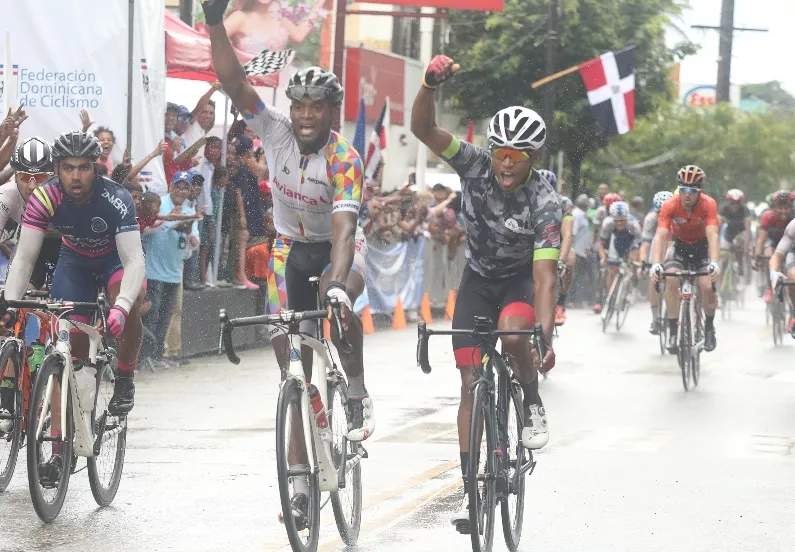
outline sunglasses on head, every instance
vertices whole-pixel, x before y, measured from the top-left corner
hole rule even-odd
[[[680,193],[691,194],[696,194],[700,192],[701,190],[700,188],[692,186],[679,186],[678,189]]]
[[[506,148],[492,148],[491,153],[493,158],[502,161],[509,157],[514,163],[516,163],[529,160],[530,156],[529,152]]]
[[[47,172],[30,173],[30,172],[17,171],[17,175],[24,181],[28,181],[32,179],[38,184],[42,184],[43,183],[53,176],[53,173]]]
[[[299,101],[306,97],[315,102],[327,99],[328,95],[327,89],[321,87],[311,86],[294,86],[287,89],[286,93],[289,99],[296,101]]]

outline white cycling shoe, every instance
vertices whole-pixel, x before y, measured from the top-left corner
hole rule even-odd
[[[346,407],[348,419],[348,432],[347,437],[349,441],[359,442],[365,440],[374,433],[375,427],[375,419],[374,415],[373,402],[369,396],[362,399],[348,399]]]
[[[0,419],[0,434],[7,434],[11,432],[14,427],[14,423],[12,419],[8,418],[9,419]],[[0,409],[0,416],[11,416],[11,412],[6,409]]]
[[[549,439],[548,427],[544,407],[537,405],[531,405],[525,408],[525,424],[522,430],[522,445],[526,448],[532,450],[542,449],[548,443]]]

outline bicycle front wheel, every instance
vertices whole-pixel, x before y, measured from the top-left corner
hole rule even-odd
[[[6,433],[0,433],[0,492],[4,491],[10,483],[14,472],[22,439],[23,427],[23,412],[24,408],[22,383],[23,377],[21,370],[21,356],[19,352],[19,343],[10,339],[4,343],[0,352],[0,381],[5,374],[9,374],[13,371],[15,375],[14,384],[14,410],[11,416],[13,425],[10,431]]]
[[[279,395],[276,425],[276,447],[277,471],[282,510],[282,518],[293,552],[316,552],[318,544],[320,523],[320,493],[317,472],[310,476],[305,444],[303,425],[304,413],[301,402],[303,390],[299,381],[289,377],[283,384]],[[306,499],[301,499],[300,494],[304,494]]]
[[[495,487],[496,469],[496,438],[494,426],[492,400],[487,383],[482,381],[475,386],[469,440],[469,457],[466,487],[469,500],[469,527],[473,552],[488,552],[492,550],[496,510],[496,491]]]
[[[619,288],[618,299],[616,302],[616,329],[617,331],[621,329],[627,317],[630,306],[629,300],[629,296],[631,283],[629,277],[625,278],[622,278],[620,287]]]
[[[115,498],[121,480],[126,449],[127,416],[113,416],[106,410],[114,391],[115,377],[113,368],[105,363],[102,368],[97,371],[97,388],[95,408],[92,414],[96,454],[96,440],[99,439],[99,453],[87,459],[89,481],[93,496],[99,506],[109,506]]]
[[[678,353],[677,353],[679,365],[681,370],[683,384],[685,391],[689,391],[691,384],[690,358],[691,356],[692,338],[690,321],[689,302],[683,302],[680,307]]]
[[[612,284],[603,306],[602,319],[602,326],[603,332],[606,332],[614,312],[616,305],[616,297],[618,286],[621,280],[621,275],[617,274]]]
[[[61,448],[60,476],[56,480],[52,480],[47,476],[52,474],[52,458],[58,454],[54,451],[57,439],[54,418],[60,417],[60,404],[54,398],[62,380],[64,368],[62,357],[58,353],[47,356],[39,368],[32,394],[28,414],[27,441],[27,466],[29,485],[34,508],[40,519],[48,523],[54,521],[59,514],[66,496],[72,467],[72,438],[74,429],[71,399],[61,392],[61,400],[67,400],[66,420],[60,420]],[[41,433],[37,432],[39,425],[43,426]]]
[[[336,492],[331,493],[331,502],[336,524],[341,538],[348,548],[354,546],[358,539],[361,523],[362,494],[361,465],[357,460],[354,466],[344,470],[344,485]],[[347,438],[348,424],[345,406],[348,399],[347,392],[347,384],[341,379],[336,383],[328,382],[328,387],[330,394],[327,411],[332,432],[332,457],[337,473],[341,472],[343,464],[354,459],[360,460],[357,456],[359,444],[354,442],[349,442]]]
[[[658,336],[661,355],[665,355],[667,351],[667,342],[669,329],[669,325],[667,317],[667,309],[664,294],[660,293],[660,298],[658,312],[658,325],[659,329]]]
[[[521,389],[517,381],[511,381],[509,388],[507,423],[505,428],[507,461],[508,494],[501,500],[501,511],[503,532],[506,545],[511,552],[515,552],[518,548],[520,542],[523,523],[524,502],[525,494],[525,476],[516,477],[516,475],[528,461],[528,452],[523,446],[521,440],[521,433],[524,423]]]

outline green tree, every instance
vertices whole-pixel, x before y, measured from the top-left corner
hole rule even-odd
[[[743,99],[757,99],[763,101],[773,108],[786,109],[790,109],[795,108],[795,98],[788,92],[782,88],[780,82],[776,81],[771,82],[745,85],[741,87],[741,95]]]
[[[759,201],[770,192],[783,187],[791,187],[795,164],[791,145],[795,139],[795,113],[744,113],[726,104],[722,104],[712,109],[669,109],[638,121],[634,131],[614,140],[608,148],[590,153],[584,164],[583,173],[587,181],[594,183],[608,182],[616,189],[625,189],[631,194],[643,195],[648,201],[657,190],[673,190],[676,186],[675,174],[680,167],[687,164],[696,164],[703,168],[707,175],[706,192],[720,200],[729,188],[738,188],[744,191],[748,199]]]
[[[450,82],[451,106],[460,110],[464,118],[480,119],[490,117],[498,110],[510,105],[524,105],[540,110],[543,88],[532,90],[531,83],[545,76],[546,19],[550,0],[505,0],[504,11],[485,16],[476,12],[451,12],[451,36],[448,53],[462,65],[462,71]],[[636,116],[652,112],[670,102],[671,88],[667,68],[674,59],[694,50],[688,43],[669,51],[664,42],[664,27],[670,16],[679,12],[676,0],[559,0],[560,17],[557,38],[557,69],[561,70],[608,52],[635,45],[636,91]],[[571,179],[576,189],[582,162],[589,153],[607,145],[596,126],[582,81],[576,73],[545,86],[553,86],[556,106],[552,139],[548,144],[552,151],[563,150],[573,171]]]

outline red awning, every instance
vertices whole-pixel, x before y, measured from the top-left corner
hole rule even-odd
[[[189,26],[166,10],[165,19],[167,77],[212,82],[218,80],[212,68],[210,40],[208,36]],[[252,78],[251,82],[257,86],[277,87],[278,83],[278,73],[261,77]],[[241,63],[247,63],[253,56],[240,50],[236,50]]]

